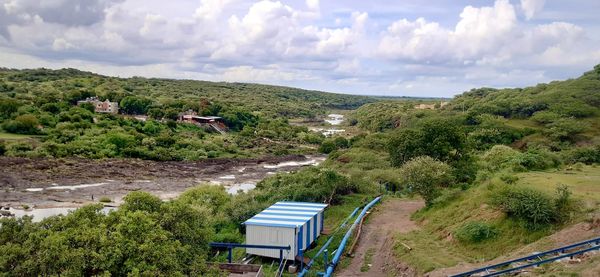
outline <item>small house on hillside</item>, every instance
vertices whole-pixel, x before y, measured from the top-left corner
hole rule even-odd
[[[217,116],[198,116],[196,112],[192,111],[187,111],[189,112],[184,113],[179,116],[179,121],[189,123],[195,124],[199,126],[208,127],[213,129],[220,133],[226,133],[227,127],[224,122],[222,118]]]
[[[119,110],[119,107],[117,102],[110,102],[107,98],[105,101],[101,101],[96,97],[89,97],[84,100],[81,100],[77,102],[78,107],[79,106],[85,103],[91,103],[93,106],[94,104],[95,112],[100,113],[110,113],[117,114]]]
[[[318,238],[323,230],[324,217],[323,213],[328,204],[300,202],[277,202],[243,223],[246,227],[246,244],[257,245],[282,246],[291,246],[291,251],[284,251],[283,256],[284,259],[293,260],[302,253],[307,250],[312,243]],[[247,253],[266,257],[279,258],[279,250],[271,249],[247,248]]]

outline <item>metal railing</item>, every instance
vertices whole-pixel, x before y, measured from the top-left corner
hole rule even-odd
[[[496,264],[480,268],[466,272],[449,276],[452,277],[463,277],[476,275],[479,276],[497,276],[508,273],[519,271],[525,268],[536,266],[562,259],[572,257],[589,251],[600,250],[600,237],[576,243],[562,247],[523,257]],[[527,264],[510,267],[511,264],[525,262]]]

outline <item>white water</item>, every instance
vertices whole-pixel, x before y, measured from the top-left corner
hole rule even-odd
[[[336,114],[329,114],[328,117],[328,119],[325,119],[325,121],[332,125],[340,125],[344,120],[344,115]]]
[[[228,180],[232,180],[236,178],[234,175],[227,175],[219,177],[219,179]]]
[[[52,186],[44,188],[26,188],[25,191],[32,192],[40,192],[44,190],[73,190],[92,187],[102,186],[107,184],[109,183],[94,183],[90,184],[70,185],[66,185],[60,186],[56,184],[52,184]]]
[[[300,162],[296,161],[283,162],[278,164],[272,164],[264,165],[263,167],[267,169],[276,169],[285,167],[302,166],[317,165],[321,162],[314,159],[309,160]]]
[[[227,189],[227,191],[229,194],[236,195],[240,190],[244,192],[248,192],[248,191],[253,189],[257,186],[256,185],[255,183],[243,183],[241,184],[235,184],[231,186]]]

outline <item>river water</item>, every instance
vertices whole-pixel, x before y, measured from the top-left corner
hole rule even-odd
[[[14,216],[20,217],[26,215],[34,216],[34,221],[39,221],[47,217],[60,214],[66,214],[80,206],[91,203],[97,203],[101,197],[108,198],[112,201],[110,206],[119,206],[122,202],[122,197],[131,191],[140,190],[147,191],[166,201],[177,197],[188,188],[199,184],[222,185],[229,194],[236,194],[241,191],[246,192],[255,188],[257,183],[266,177],[280,173],[286,173],[310,166],[316,166],[327,158],[323,155],[307,156],[302,159],[284,161],[277,163],[256,163],[216,169],[214,173],[188,178],[162,178],[123,180],[114,176],[110,179],[100,179],[88,183],[69,185],[54,183],[47,183],[15,190],[6,190],[1,192],[0,199],[0,206],[10,206],[10,210],[4,210],[3,213],[9,212]],[[26,210],[21,208],[23,206],[33,207]],[[106,212],[115,208],[107,208]],[[195,170],[193,167],[188,170]]]

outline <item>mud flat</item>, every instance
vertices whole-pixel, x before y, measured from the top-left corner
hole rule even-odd
[[[18,209],[24,206],[36,209],[76,208],[88,203],[97,203],[100,199],[112,201],[107,205],[118,206],[127,193],[139,190],[150,192],[165,200],[174,198],[187,189],[200,184],[215,185],[222,185],[232,194],[253,189],[258,182],[275,173],[295,171],[303,167],[316,165],[325,160],[325,156],[319,155],[313,156],[291,155],[292,156],[270,157],[251,159],[214,159],[199,161],[178,161],[160,162],[132,159],[114,159],[100,160],[78,159],[61,159],[0,157],[0,205]]]

